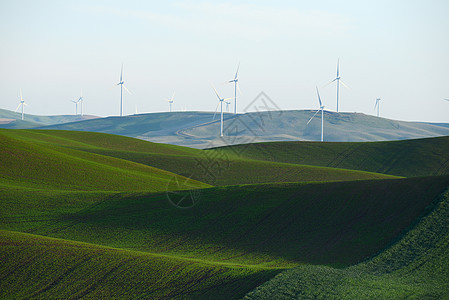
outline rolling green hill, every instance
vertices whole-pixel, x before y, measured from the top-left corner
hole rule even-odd
[[[221,153],[221,155],[238,155],[239,157],[260,160],[340,168],[367,171],[408,177],[415,176],[427,176],[449,174],[449,137],[432,138],[398,141],[362,143],[331,143],[309,142],[282,142],[260,143],[241,145],[213,149],[209,151]]]
[[[201,190],[198,204],[190,209],[176,209],[168,202],[166,194],[52,191],[9,188],[0,189],[1,208],[0,229],[34,234],[33,236],[3,231],[0,236],[2,264],[0,268],[1,283],[7,287],[6,295],[22,298],[28,296],[54,297],[66,293],[70,295],[156,297],[163,295],[209,299],[215,297],[225,299],[238,298],[283,269],[305,264],[321,264],[331,266],[349,266],[364,260],[387,248],[429,208],[438,194],[449,184],[449,176],[421,178],[306,184],[281,184],[222,187]],[[70,240],[66,241],[49,239],[44,236]],[[80,244],[72,241],[88,242],[92,244]],[[32,285],[22,286],[31,279]],[[112,249],[103,247],[112,247],[126,250]]]
[[[258,145],[246,149],[225,148],[213,150],[200,150],[171,145],[157,144],[122,136],[88,132],[37,130],[0,130],[0,258],[0,294],[2,298],[58,297],[62,295],[94,297],[111,297],[232,299],[241,297],[285,269],[306,270],[304,284],[316,292],[315,282],[306,281],[315,276],[330,286],[342,278],[348,278],[341,291],[351,294],[360,290],[367,292],[370,285],[394,284],[402,294],[404,289],[416,296],[429,285],[421,284],[421,290],[409,285],[416,277],[405,279],[393,272],[409,265],[390,246],[402,243],[415,249],[413,242],[400,240],[401,236],[410,234],[417,219],[427,220],[426,214],[439,202],[434,200],[449,186],[449,175],[429,177],[400,178],[374,173],[333,168],[301,165],[296,162],[276,162],[277,157],[288,159],[300,151],[280,145],[272,150],[273,157],[262,155]],[[431,153],[415,167],[430,171],[445,147],[444,138],[424,140],[421,144],[372,143],[378,146],[365,154],[382,153],[387,157],[394,150],[405,157],[408,152]],[[211,161],[222,170],[212,169],[215,179],[193,170]],[[362,274],[366,284],[354,285],[353,274]],[[281,272],[274,280],[285,279],[288,293],[295,290]],[[392,278],[384,277],[386,265],[392,268]],[[379,255],[392,255],[393,260],[378,260]],[[323,148],[313,153],[333,153]],[[329,288],[321,288],[323,295],[328,295]],[[414,252],[405,252],[404,257],[409,259]],[[376,163],[382,155],[378,155],[369,165]],[[408,268],[422,268],[420,262]],[[430,237],[442,237],[438,231]],[[395,166],[401,166],[401,160],[397,159]]]
[[[350,267],[342,269],[336,269],[324,266],[305,265],[284,272],[247,295],[244,299],[308,299],[315,298],[354,299],[403,299],[407,298],[424,299],[446,299],[449,294],[449,253],[448,249],[449,241],[449,193],[447,190],[429,209],[429,214],[419,220],[405,236],[388,249],[369,261]]]
[[[190,179],[188,187],[180,187],[171,180],[178,176],[180,181],[185,182],[185,178],[166,171],[132,162],[71,149],[64,147],[57,147],[48,144],[22,140],[17,138],[16,131],[6,130],[0,130],[0,186],[6,186],[27,187],[39,189],[93,190],[118,191],[164,191],[168,189],[190,189],[196,187],[207,187],[210,186]]]
[[[411,224],[431,202],[449,183],[449,177],[428,177],[422,178],[306,184],[274,184],[222,187],[199,190],[196,194],[184,193],[199,200],[197,205],[187,210],[175,208],[168,200],[166,193],[151,194],[143,193],[122,193],[76,192],[48,192],[2,188],[2,220],[1,229],[27,232],[35,234],[99,244],[114,247],[174,255],[181,257],[194,257],[206,260],[277,267],[287,267],[304,262],[318,264],[345,266],[357,263],[383,249],[401,232]],[[168,197],[180,197],[184,194],[169,193]]]
[[[48,148],[59,153],[82,156],[86,156],[97,159],[111,160],[115,162],[125,160],[136,167],[136,162],[142,167],[149,166],[182,175],[215,186],[219,185],[248,184],[276,182],[333,181],[392,178],[386,175],[365,172],[290,164],[241,159],[234,156],[212,156],[206,151],[184,147],[162,144],[157,144],[121,136],[96,133],[68,131],[30,130],[18,130],[16,131],[0,131],[6,135],[21,142]]]
[[[226,299],[242,297],[248,290],[262,283],[280,271],[275,269],[263,269],[231,264],[213,264],[199,260],[189,260],[172,257],[112,248],[89,244],[6,231],[0,231],[0,255],[2,262],[0,269],[0,295],[1,299],[12,298],[18,299],[31,298],[123,298],[170,299],[174,298],[207,299]]]

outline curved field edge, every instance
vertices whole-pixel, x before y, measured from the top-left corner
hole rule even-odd
[[[25,140],[18,138],[15,130],[0,130],[0,182],[6,185],[53,189],[84,190],[137,191],[160,191],[208,187],[209,185],[193,180],[189,180],[187,186],[180,186],[175,182],[185,182],[186,178],[182,176],[163,170],[129,161],[62,147],[52,144],[36,142],[32,140]]]
[[[363,299],[448,298],[449,292],[449,233],[449,190],[447,190],[428,208],[430,212],[427,216],[420,218],[416,225],[409,231],[395,244],[372,259],[354,266],[343,269],[339,269],[323,266],[311,265],[301,266],[284,272],[246,295],[244,299],[305,299],[316,298]]]
[[[182,257],[269,267],[293,267],[301,263],[324,264],[338,266],[348,266],[364,260],[385,248],[418,217],[429,204],[449,183],[449,177],[440,177],[301,184],[273,184],[220,187],[198,190],[200,199],[191,209],[178,209],[169,202],[165,193],[152,194],[142,193],[85,194],[84,204],[71,203],[83,194],[45,194],[28,190],[22,194],[19,190],[2,191],[0,204],[3,210],[8,211],[8,217],[1,220],[0,228],[103,245]],[[190,191],[177,193],[177,197],[191,196]],[[99,196],[101,201],[88,200]],[[68,202],[57,206],[62,199]],[[17,204],[18,194],[21,200]],[[19,209],[24,205],[28,209]]]
[[[9,162],[3,173],[22,178],[35,177],[41,174],[40,170],[48,170],[50,162],[57,164],[59,170],[54,170],[53,174],[58,174],[55,179],[48,175],[47,181],[75,185],[89,187],[94,184],[104,190],[111,182],[114,188],[124,184],[115,178],[135,178],[128,181],[128,185],[141,191],[143,183],[156,192],[163,176],[162,170],[188,177],[199,182],[195,183],[200,187],[202,182],[216,186],[278,182],[335,181],[394,178],[393,176],[360,171],[272,162],[243,159],[239,157],[224,155],[216,155],[211,152],[176,146],[152,143],[130,138],[99,133],[35,130],[0,130],[0,138],[8,139],[9,153],[3,153],[4,159]],[[99,176],[100,170],[93,175],[98,162],[116,176]],[[55,158],[67,159],[66,165],[70,165],[70,171],[75,174],[64,176],[60,169],[67,168]],[[34,146],[33,155],[21,152],[17,154],[18,150],[29,144]],[[17,160],[18,155],[25,155],[25,159],[38,164],[25,167],[23,159]],[[45,165],[43,165],[43,157],[37,157],[40,152],[45,152],[49,156]],[[80,158],[87,165],[80,171]],[[93,179],[103,177],[108,178],[105,182]],[[72,177],[80,177],[80,172],[83,176],[79,180],[73,180]],[[83,171],[88,168],[90,172]],[[143,176],[148,177],[143,181]],[[126,169],[125,173],[120,169]],[[154,178],[148,178],[150,174]],[[156,181],[153,185],[149,183]]]
[[[0,231],[0,256],[2,263],[0,267],[0,298],[5,299],[30,298],[124,298],[170,299],[174,298],[191,299],[237,299],[253,288],[277,274],[281,270],[252,268],[236,265],[213,264],[126,250],[116,249],[89,244],[8,231]]]
[[[449,174],[449,137],[440,137],[398,141],[376,142],[344,142],[340,143],[324,142],[273,142],[246,144],[210,149],[206,151],[214,152],[218,155],[237,155],[244,158],[278,162],[300,164],[367,171],[406,177],[433,176]]]

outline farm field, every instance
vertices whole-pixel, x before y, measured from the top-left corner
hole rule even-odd
[[[421,281],[445,257],[447,226],[434,230],[435,224],[443,224],[449,178],[446,167],[430,172],[446,158],[441,155],[447,138],[394,142],[357,144],[357,157],[349,155],[338,165],[327,164],[335,150],[335,143],[323,143],[315,153],[323,153],[316,161],[295,159],[295,151],[301,155],[300,143],[273,143],[252,145],[243,151],[231,147],[203,150],[148,142],[127,137],[98,133],[44,130],[0,130],[0,200],[0,256],[4,262],[0,268],[1,298],[63,297],[112,297],[224,299],[279,297],[280,293],[287,297],[333,295],[361,295],[383,297],[443,295],[447,290],[442,278],[447,275],[444,265],[427,284]],[[215,178],[194,171],[201,163],[205,164],[209,159],[226,168]],[[407,149],[394,166],[399,171],[385,172],[389,167],[380,154]],[[435,151],[415,164],[421,173],[402,167],[415,155],[427,152]],[[395,285],[398,292],[376,291],[374,287],[383,284]],[[364,164],[360,153],[380,156],[372,162]],[[354,146],[342,144],[341,153]],[[303,143],[309,150],[315,143]],[[260,151],[261,146],[276,147]],[[299,277],[304,286],[295,285]],[[32,278],[34,283],[23,287]],[[433,287],[434,294],[426,293]]]

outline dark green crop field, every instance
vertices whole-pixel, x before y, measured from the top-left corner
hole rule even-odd
[[[205,150],[147,142],[126,137],[98,133],[42,130],[2,130],[0,137],[0,297],[8,299],[43,298],[72,298],[237,299],[245,297],[252,299],[313,298],[370,298],[443,297],[448,291],[448,197],[449,175],[446,169],[444,148],[448,138],[378,143],[269,143]],[[341,156],[355,147],[358,156]],[[414,168],[408,167],[409,161],[415,161]]]
[[[342,269],[337,269],[325,266],[305,265],[284,272],[247,295],[244,299],[310,299],[314,298],[351,299],[447,299],[449,295],[449,191],[440,196],[429,210],[429,214],[419,219],[416,225],[395,244],[372,259],[354,266]]]
[[[354,143],[331,143],[309,142],[274,142],[232,146],[212,149],[211,151],[229,155],[238,155],[245,158],[277,162],[300,164],[367,171],[406,177],[427,176],[449,174],[449,137],[438,137],[436,138],[382,142]]]

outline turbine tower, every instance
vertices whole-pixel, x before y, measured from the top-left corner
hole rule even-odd
[[[76,100],[71,100],[71,102],[75,103],[76,110],[75,111],[75,115],[78,115],[78,104],[79,100],[75,101]]]
[[[222,138],[223,134],[223,101],[226,101],[233,98],[227,98],[225,99],[220,97],[214,86],[213,88],[217,97],[219,101],[217,104],[217,105],[216,109],[214,113],[213,119],[215,119],[215,117],[219,104],[220,106],[221,121],[220,124],[220,135]]]
[[[377,107],[377,116],[378,118],[380,114],[379,113],[380,107],[380,103],[381,99],[379,98],[378,98],[377,97],[376,102],[374,107],[375,111]]]
[[[81,116],[83,116],[83,102],[84,100],[82,94],[82,89],[81,91],[81,95],[78,100],[77,102],[81,103],[80,104]]]
[[[15,112],[17,112],[21,107],[21,120],[24,120],[24,106],[28,106],[27,105],[24,101],[22,95],[22,91],[20,88],[20,103],[16,109]]]
[[[316,88],[318,97],[320,108],[320,110],[317,110],[317,111],[309,120],[306,125],[307,126],[317,114],[321,111],[321,142],[325,141],[324,140],[324,107],[325,107],[322,103],[321,99],[320,98],[319,92],[317,86]]]
[[[234,79],[228,81],[228,83],[234,83],[234,114],[238,113],[237,112],[237,89],[238,89],[240,93],[240,89],[238,85],[238,73],[240,64],[239,62],[235,75]]]
[[[232,103],[229,101],[225,101],[226,105],[226,112],[230,113],[229,112],[229,105]]]
[[[337,69],[336,78],[334,79],[326,85],[326,86],[336,81],[336,92],[337,108],[337,112],[339,112],[339,91],[340,83],[346,87],[348,88],[348,86],[342,81],[341,80],[339,69],[339,60],[338,58],[337,65]]]
[[[123,64],[122,64],[120,77],[120,81],[115,85],[120,85],[120,116],[123,116],[123,87],[130,95],[131,93],[126,87],[124,84],[123,77]]]
[[[174,101],[175,92],[174,92],[170,100],[168,100],[169,104],[169,112],[172,112],[173,110],[172,108]]]

